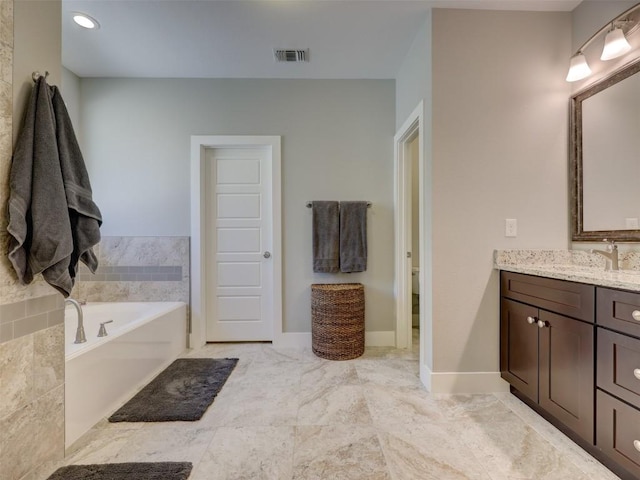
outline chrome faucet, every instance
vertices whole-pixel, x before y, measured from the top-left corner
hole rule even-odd
[[[615,243],[615,241],[610,241],[610,243],[607,239],[603,239],[604,242],[609,242],[606,248],[606,251],[594,249],[590,249],[590,253],[595,253],[599,254],[603,256],[607,259],[605,270],[610,271],[618,271],[619,269],[618,247]]]
[[[68,303],[74,306],[77,312],[78,320],[78,324],[76,332],[76,337],[74,343],[77,344],[87,342],[83,324],[83,314],[82,309],[78,301],[70,298],[65,299],[65,304]]]

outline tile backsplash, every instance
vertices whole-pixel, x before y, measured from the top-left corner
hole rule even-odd
[[[7,304],[0,305],[0,343],[6,342],[12,340],[64,323],[64,301],[62,296],[58,293],[54,294]]]
[[[81,300],[92,302],[141,301],[180,301],[189,302],[190,290],[189,264],[190,260],[189,237],[119,237],[104,237],[94,251],[98,257],[99,265],[97,272],[93,275],[82,265],[72,296]]]
[[[99,267],[99,272],[95,274],[87,272],[79,274],[78,279],[80,282],[107,281],[183,281],[183,275],[182,266],[177,265],[175,266],[109,266]]]
[[[597,268],[604,270],[606,263],[606,259],[600,255],[591,252],[587,250],[556,250],[534,249],[506,249],[494,251],[494,263],[508,265],[537,265],[541,264],[572,265]],[[636,251],[620,251],[619,256],[619,268],[625,270],[633,270],[640,271],[640,252]]]

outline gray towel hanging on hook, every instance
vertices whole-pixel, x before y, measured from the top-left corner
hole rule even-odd
[[[18,139],[13,157],[10,176],[9,221],[7,228],[9,235],[9,258],[22,284],[30,284],[36,274],[42,273],[44,280],[61,292],[65,297],[69,295],[74,283],[79,259],[94,273],[99,263],[91,248],[100,241],[101,214],[94,202],[87,172],[66,108],[57,87],[47,85],[45,76],[39,75],[32,91],[23,126]]]

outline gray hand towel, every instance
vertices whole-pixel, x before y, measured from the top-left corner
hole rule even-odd
[[[91,199],[91,190],[87,173],[66,109],[57,88],[47,85],[44,77],[40,77],[33,89],[28,105],[23,127],[18,138],[12,162],[10,179],[9,218],[7,230],[10,235],[9,244],[9,258],[22,284],[30,284],[36,274],[41,273],[46,281],[66,296],[70,294],[77,271],[77,260],[82,260],[93,272],[97,267],[97,260],[91,249],[100,239],[99,227],[101,223],[100,212]]]
[[[344,201],[340,203],[340,269],[342,273],[362,272],[367,270],[367,202],[363,201],[349,202],[351,201]]]
[[[339,264],[339,204],[335,201],[313,201],[312,205],[313,221],[312,219],[313,267],[313,271],[317,273],[336,273],[340,271]]]

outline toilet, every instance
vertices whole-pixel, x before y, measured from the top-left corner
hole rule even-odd
[[[412,267],[412,327],[419,327],[419,295],[420,291],[419,278],[419,267]]]

